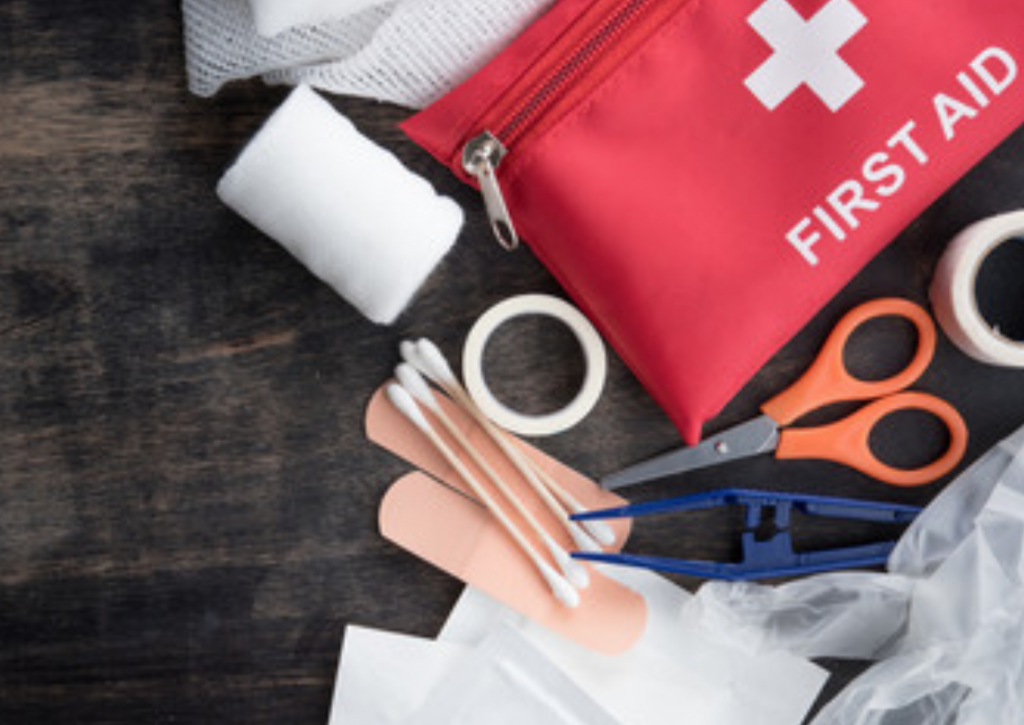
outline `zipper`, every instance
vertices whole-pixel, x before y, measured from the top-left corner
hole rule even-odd
[[[493,135],[485,131],[472,139],[464,146],[462,156],[462,165],[465,171],[477,179],[492,230],[499,243],[507,250],[514,250],[520,243],[496,175],[496,170],[507,153],[507,148]]]
[[[529,135],[540,132],[561,116],[555,111],[571,106],[602,80],[665,19],[690,0],[596,0],[506,94],[510,101],[492,109],[475,125],[478,131],[463,144],[461,155],[461,167],[478,182],[492,230],[501,245],[507,249],[517,248],[519,241],[497,174],[497,169],[513,147]]]

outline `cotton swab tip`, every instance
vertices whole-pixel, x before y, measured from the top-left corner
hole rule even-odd
[[[439,405],[427,382],[414,366],[408,363],[400,363],[395,370],[395,375],[401,386],[407,391],[419,402],[432,411],[439,411]]]
[[[399,346],[399,351],[400,355],[403,360],[422,372],[422,361],[418,352],[416,342],[411,340],[403,340]]]
[[[427,338],[420,338],[416,344],[416,351],[420,360],[424,366],[424,371],[428,376],[441,383],[452,383],[457,382],[454,373],[437,345]]]
[[[574,559],[567,553],[563,552],[567,560],[564,566],[565,575],[568,580],[577,590],[582,591],[588,588],[590,584],[590,574],[585,564],[581,561]]]
[[[562,547],[545,533],[544,542],[563,575],[576,589],[581,590],[585,589],[589,586],[590,580],[589,573],[582,563],[573,559]]]
[[[568,608],[575,608],[579,606],[580,602],[580,596],[578,591],[568,581],[545,562],[538,562],[538,569],[548,584],[556,600]]]
[[[575,522],[571,522],[567,528],[577,547],[581,551],[592,553],[598,553],[603,551],[601,545],[596,541]]]
[[[586,530],[601,546],[606,547],[613,545],[617,538],[615,532],[607,522],[594,520],[584,520],[579,522]]]
[[[390,401],[398,411],[418,428],[423,431],[427,431],[431,430],[431,426],[421,411],[410,393],[400,385],[392,383],[387,388],[386,393]]]

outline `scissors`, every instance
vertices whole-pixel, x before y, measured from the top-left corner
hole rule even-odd
[[[967,442],[967,428],[961,416],[949,403],[929,394],[904,390],[921,376],[933,358],[936,339],[935,324],[922,308],[906,299],[882,298],[857,306],[839,321],[809,369],[793,385],[763,405],[761,416],[727,430],[695,446],[674,450],[605,477],[600,483],[609,490],[773,451],[778,459],[818,459],[838,462],[887,483],[900,486],[920,485],[936,480],[952,470],[963,457]],[[932,462],[915,469],[895,468],[879,460],[870,449],[869,437],[876,424],[891,413],[903,410],[921,410],[936,416],[949,430],[949,444],[945,452]],[[916,352],[906,367],[886,379],[875,381],[859,380],[847,370],[843,354],[852,333],[869,320],[892,316],[904,318],[916,327],[918,340]],[[780,430],[807,413],[835,402],[874,400],[851,415],[825,426]]]

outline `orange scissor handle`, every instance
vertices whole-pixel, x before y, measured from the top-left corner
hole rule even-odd
[[[810,411],[831,403],[884,397],[909,386],[921,376],[933,358],[936,341],[935,326],[927,312],[915,303],[899,298],[881,298],[857,306],[842,318],[829,336],[811,367],[790,387],[763,405],[761,410],[780,425],[786,425]],[[888,378],[876,381],[861,380],[849,373],[844,361],[843,351],[854,331],[861,325],[871,320],[890,316],[901,317],[913,323],[917,330],[918,340],[916,352],[905,368]]]
[[[844,464],[886,483],[901,486],[913,486],[931,482],[950,472],[961,460],[966,450],[968,435],[966,425],[957,410],[945,401],[929,394],[917,392],[902,392],[875,401],[849,416],[834,423],[816,428],[788,429],[781,433],[776,454],[778,458],[824,459]],[[889,414],[902,410],[920,410],[933,414],[947,426],[950,439],[948,449],[932,463],[916,469],[902,469],[887,465],[876,457],[870,447],[870,433],[877,423]]]

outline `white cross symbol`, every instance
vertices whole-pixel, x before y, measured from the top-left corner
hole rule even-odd
[[[867,22],[865,16],[848,0],[831,0],[809,20],[805,20],[786,0],[766,0],[748,18],[748,22],[775,52],[745,80],[745,84],[767,109],[773,110],[804,83],[833,112],[837,111],[859,91],[864,82],[837,53]]]

